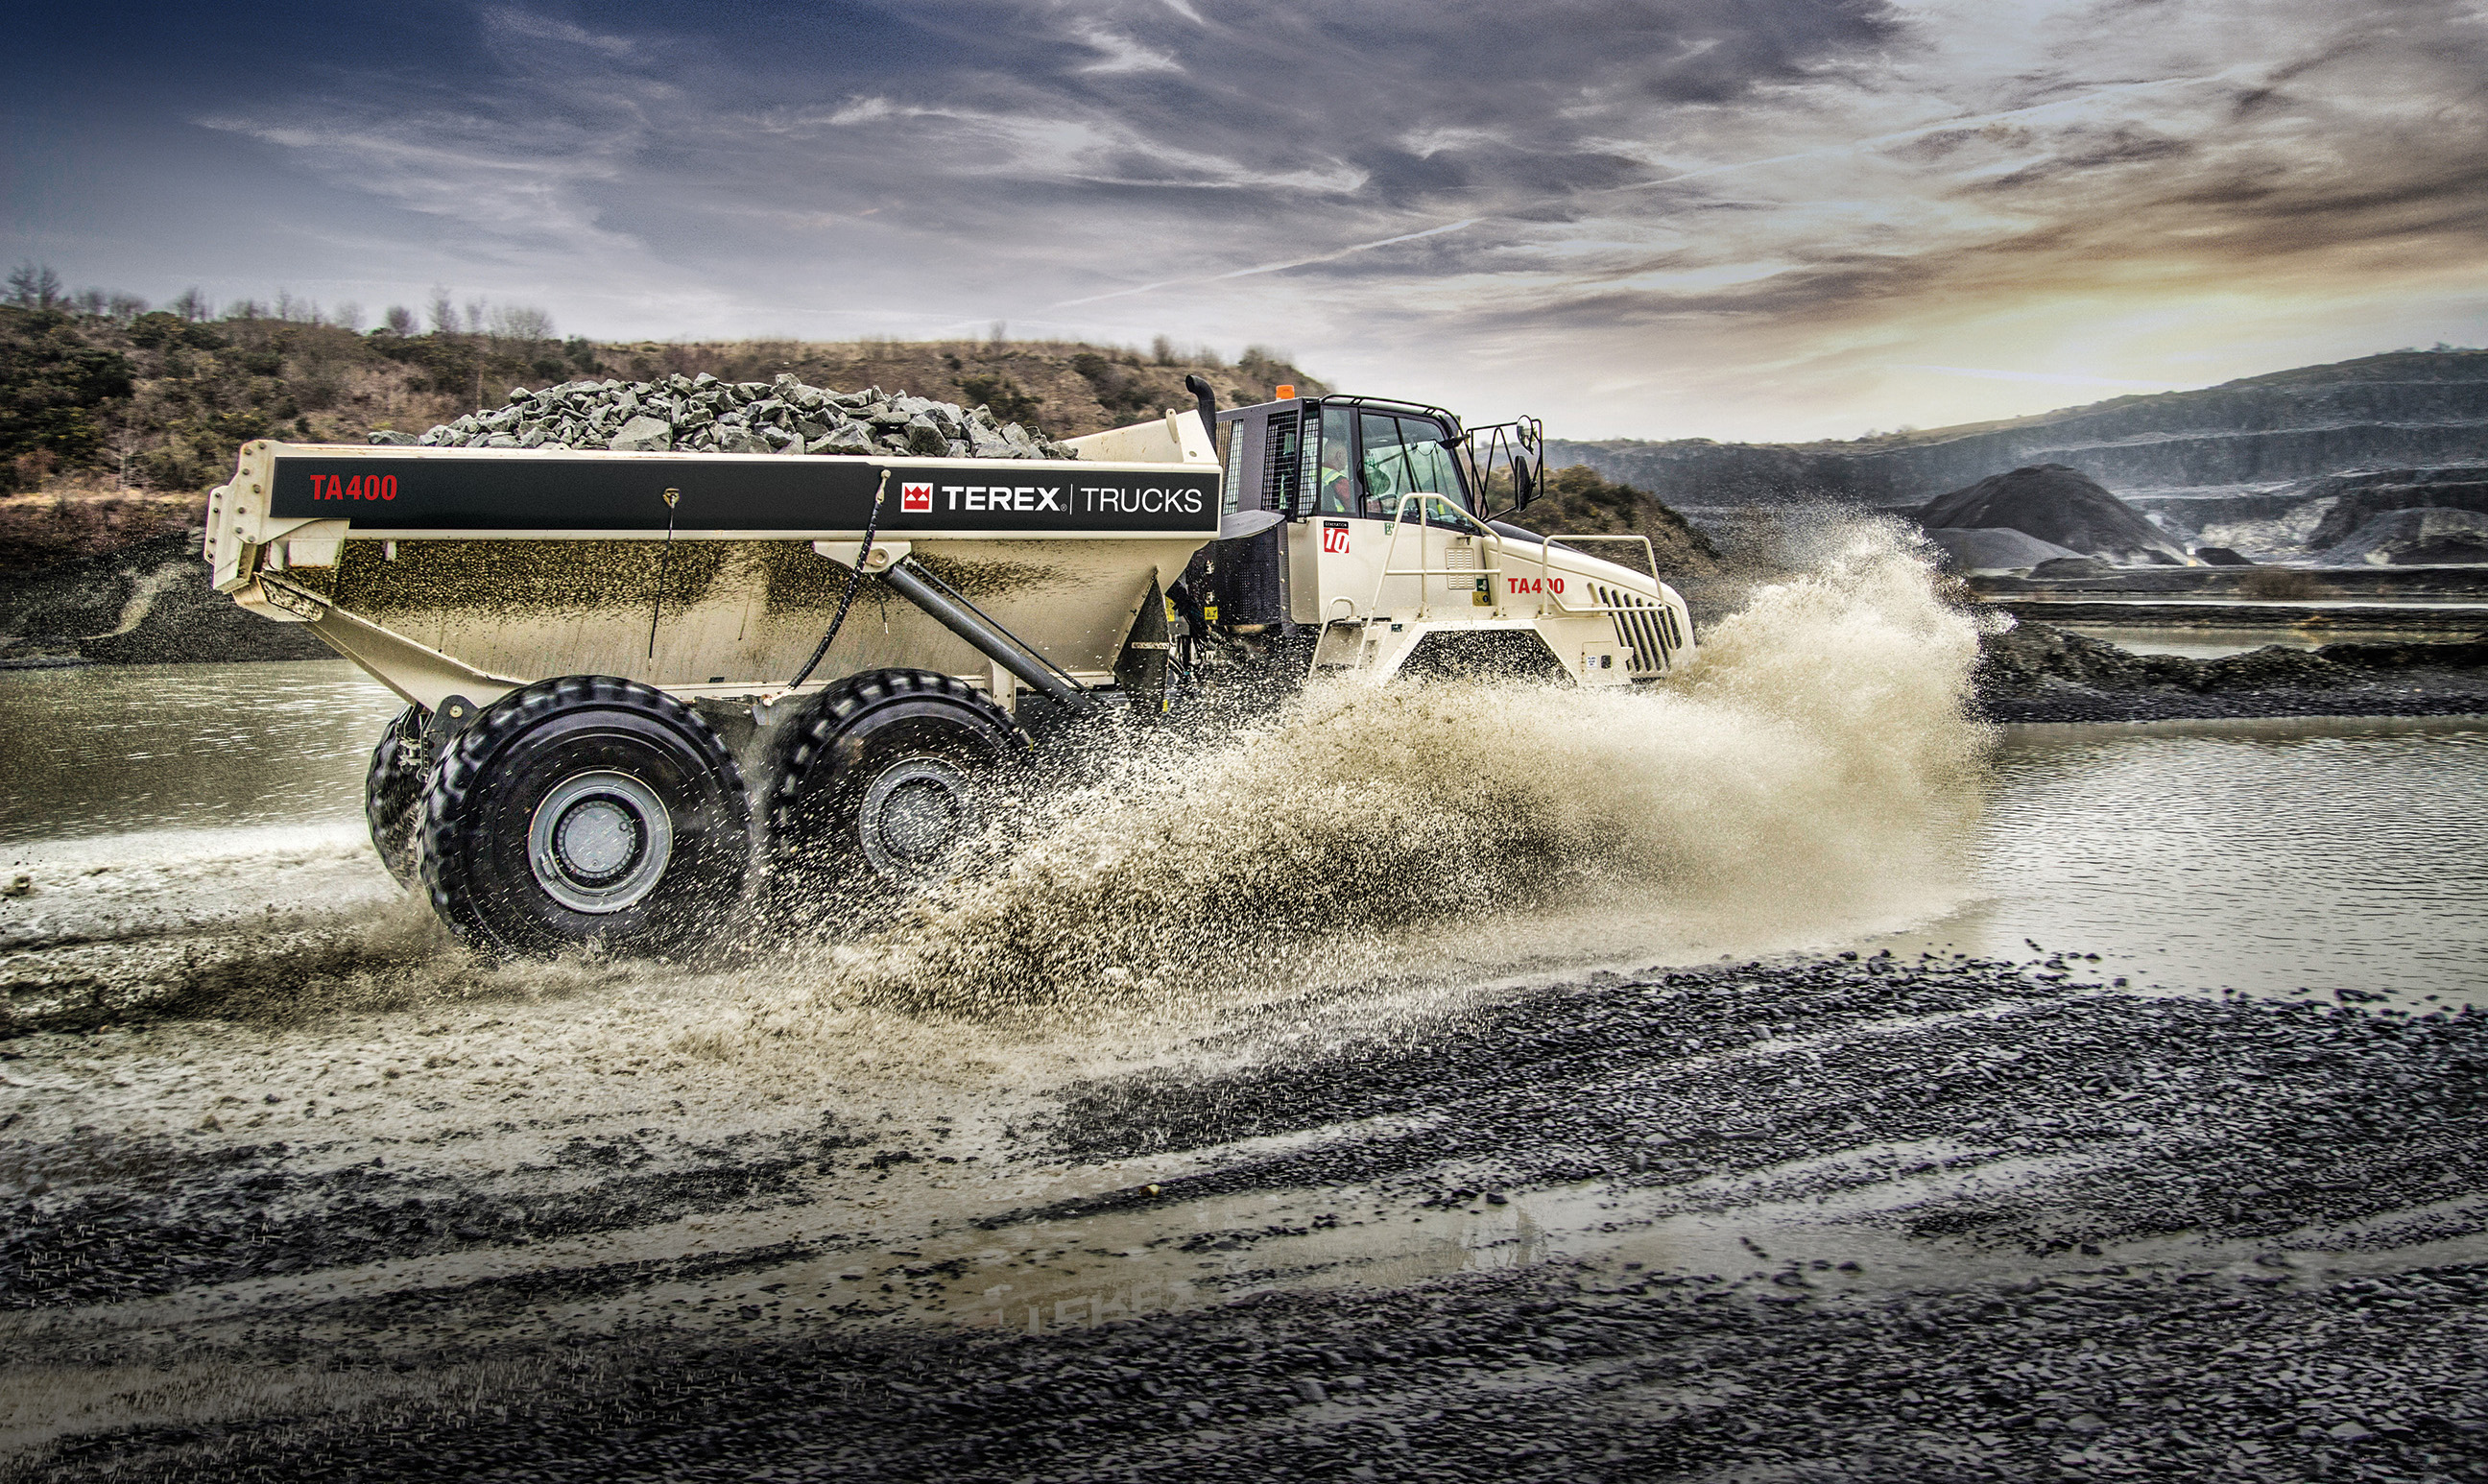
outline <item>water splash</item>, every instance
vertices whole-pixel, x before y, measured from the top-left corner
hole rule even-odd
[[[753,1023],[784,1031],[826,1003],[863,998],[917,1010],[986,1016],[1293,985],[1403,962],[1411,942],[1519,943],[1558,916],[1628,914],[1642,921],[1794,929],[1883,909],[1924,910],[1957,888],[1955,846],[1977,808],[1986,731],[1964,718],[1978,624],[1937,599],[1931,566],[1913,541],[1886,525],[1852,522],[1817,532],[1812,569],[1756,590],[1743,610],[1714,627],[1699,659],[1662,688],[1597,690],[1464,682],[1417,686],[1328,681],[1214,746],[1148,746],[1107,766],[1099,781],[1051,797],[986,872],[926,897],[901,921],[856,944],[825,948],[819,974],[759,994]]]
[[[168,852],[135,837],[85,846],[113,870],[71,878],[19,924],[20,947],[43,949],[4,973],[19,1025],[59,1024],[144,1010],[253,1020],[682,984],[693,1002],[679,1042],[713,1057],[865,1014],[1013,1020],[1159,1007],[1278,1004],[1300,990],[1388,980],[1471,983],[1514,969],[1794,946],[1929,916],[1958,900],[1962,835],[1977,811],[1986,732],[1963,716],[1978,626],[1937,598],[1930,564],[1907,534],[1854,519],[1806,528],[1804,565],[1705,633],[1701,657],[1658,688],[1578,690],[1525,683],[1317,684],[1282,705],[1202,729],[1120,737],[1071,785],[1035,791],[979,873],[912,900],[857,938],[849,916],[814,914],[835,928],[755,932],[721,976],[581,956],[555,964],[483,965],[454,947],[416,899],[394,895],[351,827],[239,838]]]

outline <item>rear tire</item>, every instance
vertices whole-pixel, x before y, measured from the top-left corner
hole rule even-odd
[[[1032,745],[1006,712],[972,687],[950,676],[916,670],[884,670],[848,677],[824,692],[781,744],[771,806],[772,838],[782,874],[829,884],[868,876],[895,884],[923,879],[957,867],[957,850],[993,821],[1001,773]]]
[[[440,756],[425,788],[421,870],[435,912],[470,946],[504,956],[540,956],[593,943],[623,953],[668,956],[695,948],[721,930],[742,899],[752,858],[751,817],[740,774],[714,729],[687,705],[644,684],[608,676],[571,676],[532,684],[485,709]]]
[[[401,887],[411,891],[418,883],[422,795],[432,760],[425,734],[432,714],[421,706],[410,705],[388,724],[372,753],[366,778],[366,816],[371,838],[383,865]]]

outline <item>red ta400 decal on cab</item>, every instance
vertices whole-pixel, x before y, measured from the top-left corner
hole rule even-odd
[[[1347,554],[1349,550],[1349,528],[1346,522],[1327,521],[1323,524],[1321,551],[1326,554]]]
[[[932,499],[933,485],[927,483],[902,483],[901,512],[906,513],[929,513],[932,508]]]
[[[309,475],[313,499],[393,500],[397,496],[397,478],[393,475],[366,475],[341,476],[314,472]]]
[[[1530,578],[1517,577],[1508,579],[1510,592],[1515,594],[1537,594],[1548,592],[1560,595],[1565,591],[1564,578],[1555,577]]]

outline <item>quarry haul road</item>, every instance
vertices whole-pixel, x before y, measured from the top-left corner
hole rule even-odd
[[[1847,957],[1649,972],[1478,994],[1379,1026],[1310,999],[1197,1036],[1178,1057],[1049,1077],[986,1043],[899,1074],[862,1055],[722,1088],[699,1058],[627,1057],[632,984],[400,1020],[353,1015],[279,1030],[170,1019],[8,1041],[0,1172],[16,1191],[0,1258],[0,1471],[48,1479],[2355,1478],[2477,1479],[2488,1456],[2488,1014],[2123,989],[2085,960]],[[549,1044],[554,1024],[602,1019],[593,1080]]]

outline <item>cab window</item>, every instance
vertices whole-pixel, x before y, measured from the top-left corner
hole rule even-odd
[[[1366,411],[1360,416],[1362,442],[1359,479],[1364,514],[1378,519],[1392,519],[1404,496],[1416,493],[1438,494],[1465,510],[1467,501],[1454,455],[1443,443],[1444,429],[1432,420]],[[1441,505],[1430,503],[1427,519],[1441,520]]]
[[[1317,484],[1317,507],[1324,514],[1346,515],[1361,513],[1352,474],[1353,453],[1350,441],[1351,414],[1343,409],[1323,409],[1320,419],[1320,441]]]

